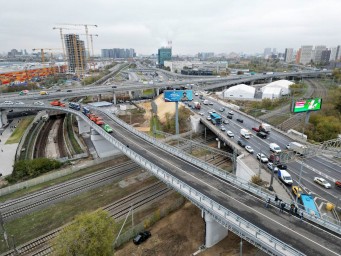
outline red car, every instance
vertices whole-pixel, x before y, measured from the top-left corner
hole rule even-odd
[[[341,181],[335,181],[335,186],[339,188],[341,188]]]
[[[261,131],[258,129],[260,128],[255,127],[254,127],[251,129],[257,132]]]

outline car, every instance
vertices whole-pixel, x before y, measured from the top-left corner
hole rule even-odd
[[[341,188],[341,181],[336,180],[335,183],[335,187],[340,188]]]
[[[277,166],[273,166],[275,165],[271,162],[268,162],[267,165],[268,169],[269,169],[275,172],[275,173],[278,172],[279,168]]]
[[[209,110],[208,114],[212,114],[214,112],[210,111]]]
[[[233,111],[229,111],[228,114],[230,115],[234,115],[234,112]]]
[[[37,101],[32,104],[36,105],[44,105],[44,103],[40,101]]]
[[[286,147],[289,151],[290,149],[290,144],[287,144]]]
[[[228,120],[229,119],[232,119],[233,118],[232,115],[227,115]]]
[[[23,102],[18,101],[16,102],[15,103],[15,104],[20,105],[26,104]]]
[[[61,89],[57,89],[56,92],[61,92]]]
[[[318,177],[314,177],[314,182],[318,183],[320,185],[325,187],[326,188],[331,188],[331,184],[324,179],[325,178]]]
[[[224,120],[223,123],[225,124],[229,124],[229,121],[228,120]]]
[[[220,127],[221,131],[226,131],[226,128],[223,126]]]
[[[195,93],[195,96],[199,96],[199,94],[197,93]]]
[[[142,231],[144,232],[140,232],[133,240],[133,243],[136,245],[138,245],[145,241],[150,237],[151,237],[151,233],[148,231]]]
[[[112,86],[112,88],[117,88],[117,86]]]
[[[227,131],[227,135],[232,138],[234,137],[234,135],[232,131]]]
[[[292,190],[293,194],[299,198],[300,198],[301,192],[302,194],[302,189],[300,187],[296,186],[292,186]]]
[[[261,161],[263,163],[267,163],[268,162],[268,158],[262,153],[257,153],[257,159]]]
[[[245,145],[245,150],[249,152],[251,154],[255,153],[254,152],[254,151],[251,146],[247,145],[246,147]]]
[[[199,115],[203,116],[205,114],[203,112],[199,112]]]
[[[72,90],[70,89],[68,90],[66,91],[68,92],[72,92]]]
[[[236,120],[241,123],[243,123],[243,119],[237,118]]]
[[[209,116],[208,115],[206,119],[209,121],[211,120],[211,117]]]
[[[257,132],[261,131],[260,130],[260,129],[256,127],[252,127],[252,131],[253,130]]]
[[[237,141],[238,145],[239,145],[244,148],[246,145],[244,141],[240,140]]]
[[[225,107],[224,109],[223,107],[219,109],[220,112],[224,112],[225,111]]]
[[[13,105],[13,102],[11,101],[5,101],[1,104],[8,105]]]
[[[287,170],[287,165],[282,163],[278,163],[277,165],[278,169],[285,170]]]
[[[209,102],[209,105],[213,105],[213,102]]]

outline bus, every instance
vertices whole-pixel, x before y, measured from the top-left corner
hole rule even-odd
[[[320,216],[319,212],[315,204],[313,196],[306,194],[302,194],[300,195],[300,199],[302,202],[303,206],[304,206],[307,213],[311,215],[313,215],[317,217],[321,217]]]
[[[78,112],[81,108],[80,104],[79,103],[69,102],[69,108],[76,110],[78,110]]]
[[[90,109],[86,107],[83,107],[82,113],[85,115],[91,114],[90,113]]]
[[[221,125],[222,123],[222,118],[219,114],[215,113],[211,113],[210,115],[212,123],[215,125]]]

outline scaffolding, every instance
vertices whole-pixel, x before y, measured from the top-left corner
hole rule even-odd
[[[70,73],[74,73],[79,77],[83,76],[85,73],[86,67],[86,63],[85,48],[84,41],[80,40],[79,39],[79,35],[73,34],[65,34],[65,45],[68,58],[69,62],[68,70]]]

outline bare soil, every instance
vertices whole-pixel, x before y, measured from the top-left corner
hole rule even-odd
[[[145,242],[138,246],[134,245],[132,241],[124,245],[115,252],[115,256],[162,256],[185,255],[192,255],[199,250],[199,247],[204,244],[204,239],[205,223],[201,216],[201,211],[195,206],[188,201],[182,208],[166,217],[162,219],[150,228],[152,236]],[[227,237],[216,245],[197,254],[203,256],[228,256],[239,255],[240,242],[240,238],[231,232],[229,232]],[[243,255],[266,255],[245,241],[243,241]]]

